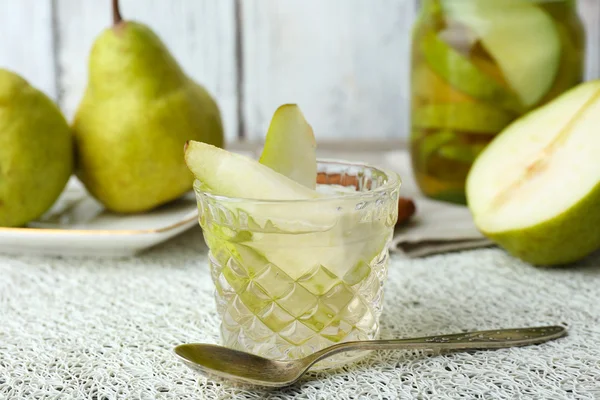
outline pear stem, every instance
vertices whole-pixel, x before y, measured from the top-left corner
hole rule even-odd
[[[119,24],[122,20],[122,16],[121,16],[119,4],[119,0],[112,0],[113,23],[115,25]]]

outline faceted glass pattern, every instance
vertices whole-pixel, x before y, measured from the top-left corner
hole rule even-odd
[[[215,295],[217,310],[222,319],[221,334],[223,345],[274,359],[292,359],[304,357],[330,345],[344,341],[375,339],[378,335],[388,255],[388,246],[397,214],[398,180],[370,167],[354,164],[324,162],[318,164],[321,173],[352,169],[354,179],[348,179],[344,172],[342,182],[349,181],[360,191],[348,194],[350,201],[330,200],[342,204],[331,209],[341,216],[322,226],[295,228],[294,222],[304,223],[312,207],[327,211],[329,206],[318,201],[308,206],[292,202],[247,206],[251,200],[227,199],[205,193],[196,186],[200,214],[199,218],[210,252],[209,257],[212,276],[216,288]],[[318,367],[328,367],[347,362],[362,355],[348,352],[320,363]],[[275,208],[289,208],[289,214]],[[266,220],[263,215],[275,215]],[[281,215],[290,215],[282,220]]]

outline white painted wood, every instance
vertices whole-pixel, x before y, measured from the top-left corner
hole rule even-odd
[[[578,5],[579,13],[584,23],[586,30],[586,57],[586,75],[587,79],[594,79],[600,77],[600,1],[596,0],[579,0]]]
[[[284,102],[298,102],[313,125],[319,140],[362,138],[367,139],[403,138],[407,133],[409,49],[416,0],[238,0],[242,14],[243,76],[243,115],[248,139],[263,139],[274,109]],[[87,57],[95,36],[111,24],[109,0],[0,0],[0,66],[14,70],[54,98],[58,97],[67,117],[71,119],[84,91],[87,79]],[[221,107],[229,140],[235,139],[238,133],[236,35],[234,0],[121,0],[124,17],[148,23],[163,39],[187,72],[215,95]],[[587,78],[600,78],[600,0],[579,0],[579,10],[587,30]]]
[[[34,86],[44,92],[52,98],[56,99],[55,67],[53,53],[52,16],[51,1],[27,0],[1,0],[0,5],[0,68],[7,68],[17,73],[26,79]]]
[[[263,138],[273,113],[280,104],[288,102],[298,103],[313,126],[318,141],[333,138],[398,138],[406,135],[407,129],[406,113],[408,108],[410,31],[413,19],[414,1],[406,0],[242,0],[243,63],[244,115],[248,138]]]
[[[194,79],[205,86],[216,98],[220,106],[228,140],[237,139],[237,100],[235,46],[235,17],[233,0],[122,0],[121,9],[124,19],[136,20],[148,24],[164,41],[185,71]],[[61,102],[67,116],[71,119],[82,97],[87,81],[87,58],[93,42],[98,35],[111,24],[111,9],[109,0],[57,0],[59,55],[59,75],[61,90]]]

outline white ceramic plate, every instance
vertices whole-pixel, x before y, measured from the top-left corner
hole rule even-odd
[[[132,255],[158,244],[198,224],[196,201],[192,191],[173,202],[147,213],[134,215],[119,215],[107,211],[87,193],[79,181],[73,177],[52,209],[37,221],[33,222],[22,228],[0,228],[0,252],[11,254],[80,255],[90,255],[108,257],[119,257]]]

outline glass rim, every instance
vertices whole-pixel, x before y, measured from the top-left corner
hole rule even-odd
[[[214,200],[224,202],[250,202],[256,204],[272,204],[270,205],[280,204],[315,203],[315,204],[329,202],[339,200],[351,200],[353,199],[360,200],[401,187],[402,180],[399,174],[391,170],[378,167],[368,163],[349,161],[341,159],[325,158],[317,158],[317,164],[338,164],[363,168],[367,168],[375,170],[385,175],[387,179],[385,183],[375,189],[361,192],[360,191],[337,195],[307,199],[284,199],[280,200],[233,197],[215,194],[209,191],[199,189],[200,183],[199,179],[195,179],[193,185],[194,192]]]

